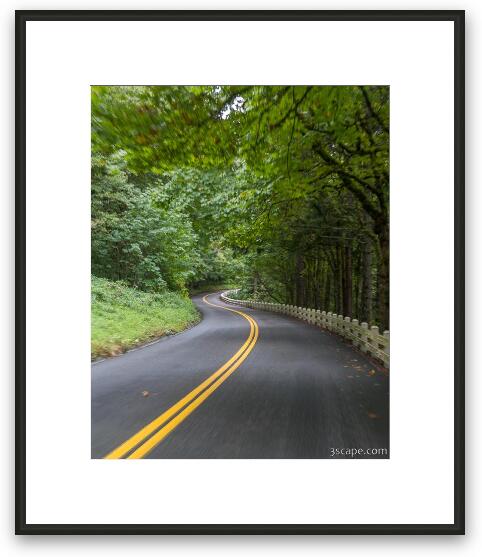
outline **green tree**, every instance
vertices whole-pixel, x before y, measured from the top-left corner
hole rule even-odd
[[[359,86],[94,87],[92,91],[92,157],[93,271],[103,276],[124,278],[139,287],[183,289],[187,286],[230,277],[243,284],[246,294],[329,310],[389,326],[389,88],[384,86]]]

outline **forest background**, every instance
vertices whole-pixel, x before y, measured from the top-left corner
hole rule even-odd
[[[91,233],[92,257],[92,357],[111,355],[154,337],[179,331],[200,319],[189,294],[237,287],[239,297],[278,302],[325,310],[377,325],[383,330],[389,328],[389,87],[383,86],[96,86],[92,88]]]

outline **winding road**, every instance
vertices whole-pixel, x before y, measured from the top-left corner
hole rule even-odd
[[[335,335],[290,317],[224,304],[217,293],[192,298],[204,317],[199,324],[184,332],[92,365],[92,458],[172,458],[389,458],[389,412],[388,375],[370,360]]]

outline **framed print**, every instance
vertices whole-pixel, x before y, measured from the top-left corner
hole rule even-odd
[[[16,13],[16,336],[16,531],[20,534],[464,534],[464,12],[453,11],[21,11]]]

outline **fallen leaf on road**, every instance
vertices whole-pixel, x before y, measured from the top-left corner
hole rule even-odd
[[[368,412],[368,417],[372,419],[376,419],[380,417],[375,413],[373,412]]]
[[[371,369],[372,370],[368,371],[368,375],[370,376],[374,376],[376,374],[375,370]]]
[[[149,391],[146,391],[146,390],[142,392],[142,396],[144,397],[148,397],[149,395]]]

